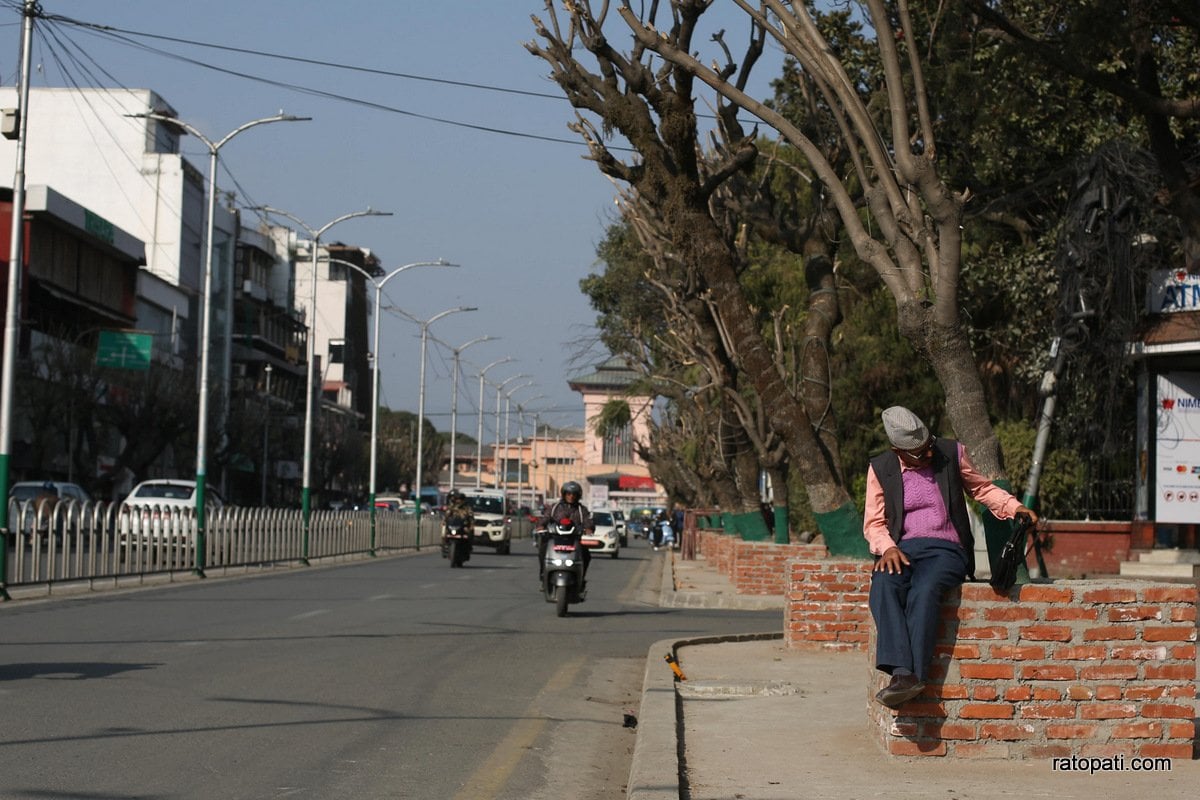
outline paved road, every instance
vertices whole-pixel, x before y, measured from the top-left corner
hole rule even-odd
[[[740,612],[660,608],[645,602],[659,582],[658,555],[639,542],[619,559],[594,559],[588,601],[560,620],[536,590],[533,547],[525,540],[507,557],[479,551],[465,569],[453,570],[435,553],[63,600],[21,601],[0,605],[0,797],[7,798],[574,798],[622,798],[635,734],[622,725],[625,712],[637,711],[647,648],[656,640],[731,632],[779,630],[778,612]]]

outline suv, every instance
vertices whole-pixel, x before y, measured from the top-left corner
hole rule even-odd
[[[511,540],[511,521],[505,514],[506,505],[503,491],[497,490],[474,489],[460,490],[472,510],[474,519],[474,545],[492,547],[498,554],[505,555],[510,552]]]

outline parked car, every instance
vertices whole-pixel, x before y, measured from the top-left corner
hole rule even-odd
[[[121,504],[118,514],[118,522],[123,540],[132,535],[146,541],[156,542],[164,537],[169,537],[172,542],[186,543],[191,535],[178,524],[187,510],[195,507],[195,481],[188,479],[150,479],[137,484]],[[225,504],[220,492],[206,486],[205,493],[206,509],[213,510],[220,508]]]
[[[601,554],[609,554],[615,559],[619,557],[620,545],[619,535],[616,529],[612,509],[602,508],[591,510],[592,520],[595,526],[594,534],[583,536],[583,543],[591,552]]]
[[[64,502],[72,502],[80,506],[93,502],[90,494],[76,483],[47,480],[43,481],[19,481],[11,486],[9,495],[10,501],[16,501],[17,522],[27,534],[31,532],[40,509],[42,513],[42,521],[38,529],[45,533],[49,528],[49,522],[58,504]],[[61,525],[56,527],[56,533],[62,536]]]

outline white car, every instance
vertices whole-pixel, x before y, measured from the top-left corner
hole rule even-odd
[[[146,541],[156,541],[161,538],[187,543],[190,538],[190,525],[185,524],[189,512],[195,508],[195,481],[186,479],[150,479],[137,484],[121,504],[119,512],[119,522],[122,538],[132,535]],[[224,506],[223,499],[217,490],[205,487],[206,507],[209,511]]]
[[[612,509],[605,508],[593,510],[591,514],[592,520],[595,527],[594,533],[583,535],[582,542],[592,553],[603,554],[609,554],[615,559],[619,557],[621,544]]]

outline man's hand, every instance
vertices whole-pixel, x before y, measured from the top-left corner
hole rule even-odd
[[[902,570],[904,566],[910,565],[910,560],[898,547],[894,546],[883,553],[879,560],[875,564],[874,571],[885,571],[891,574],[899,574]]]

